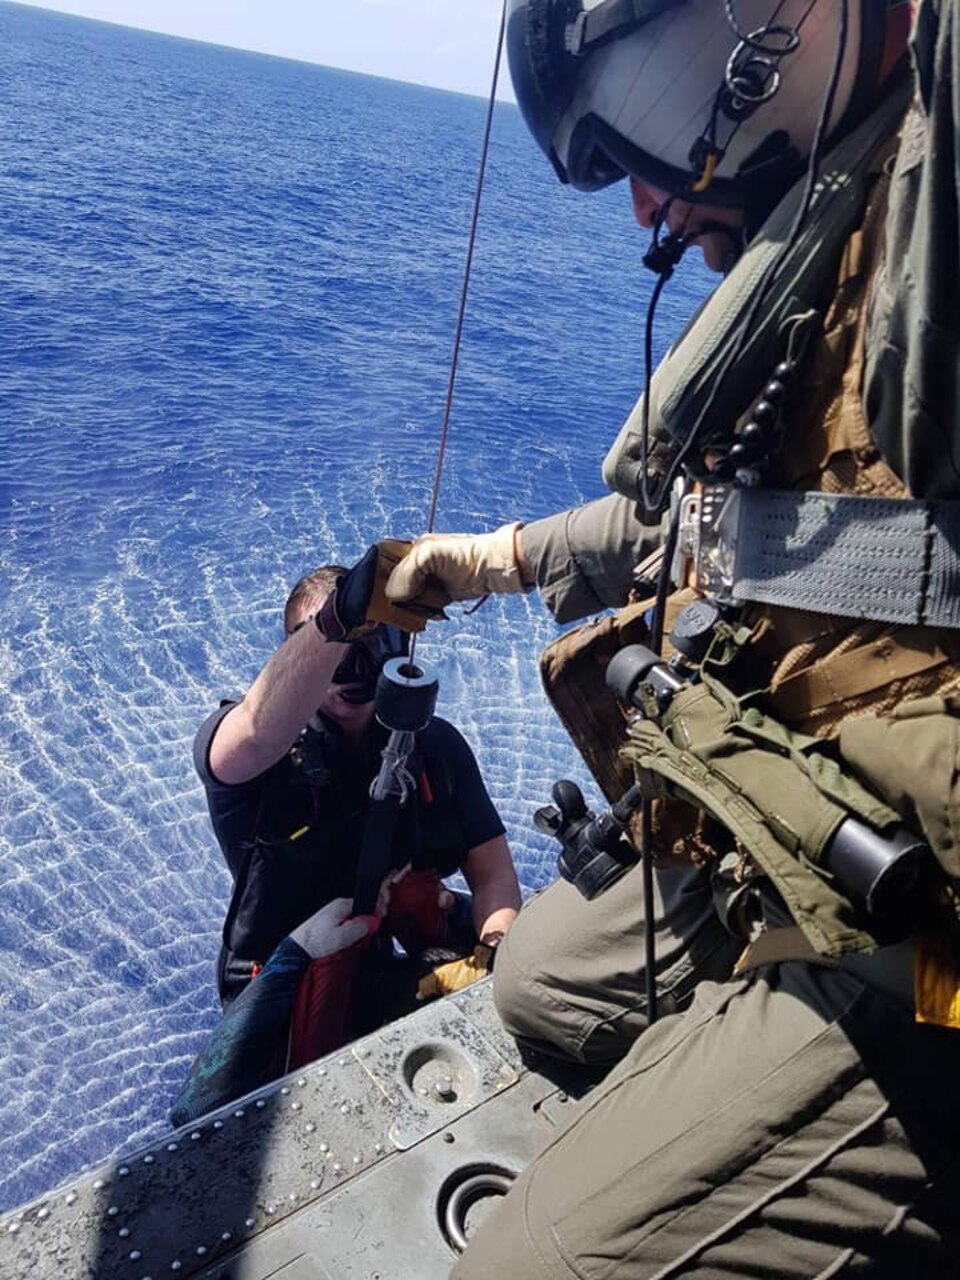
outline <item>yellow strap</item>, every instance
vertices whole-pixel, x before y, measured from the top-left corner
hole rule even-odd
[[[953,936],[938,934],[918,937],[915,949],[914,976],[914,993],[917,1022],[931,1024],[949,1028],[960,1028],[960,940]]]
[[[691,192],[701,193],[708,189],[712,182],[715,171],[718,161],[718,155],[714,152],[710,152],[707,156],[704,165],[703,171],[691,188]]]

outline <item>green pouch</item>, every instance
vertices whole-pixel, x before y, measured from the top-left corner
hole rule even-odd
[[[949,694],[902,702],[889,717],[862,716],[845,723],[839,733],[839,748],[843,757],[860,778],[898,812],[907,824],[920,829],[948,876],[960,878],[960,696]]]
[[[638,779],[650,795],[677,795],[702,808],[726,826],[774,883],[804,934],[819,953],[830,956],[876,948],[862,916],[832,884],[828,871],[818,865],[840,823],[852,813],[879,830],[898,823],[898,812],[871,795],[822,751],[823,742],[791,731],[752,708],[744,709],[722,685],[706,676],[703,683],[687,686],[677,693],[658,724],[651,719],[637,719],[630,727],[627,754],[634,764]]]

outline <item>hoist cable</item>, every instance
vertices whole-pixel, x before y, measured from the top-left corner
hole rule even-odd
[[[427,532],[433,532],[438,503],[441,478],[449,429],[449,424],[461,342],[485,173],[506,23],[506,0],[504,0],[497,40],[493,74],[487,109],[485,125],[473,205],[473,209],[450,366],[441,435],[438,449]]]
[[[503,0],[492,75],[474,197],[471,221],[449,372],[442,425],[436,460],[429,515],[426,532],[433,532],[438,505],[460,349],[486,168],[506,24],[507,0]],[[412,667],[414,661],[417,639],[415,632],[411,639],[409,660]]]

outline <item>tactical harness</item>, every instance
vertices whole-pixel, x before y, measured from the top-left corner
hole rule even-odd
[[[844,814],[858,814],[880,830],[902,820],[922,833],[947,876],[946,904],[925,948],[938,953],[938,972],[917,965],[918,1018],[960,1025],[958,982],[942,973],[955,967],[957,928],[952,882],[960,876],[960,636],[960,503],[916,503],[881,457],[870,435],[861,397],[865,331],[872,280],[882,261],[882,230],[888,195],[893,115],[890,107],[872,122],[871,164],[855,163],[866,126],[850,139],[849,172],[830,194],[841,199],[848,237],[831,256],[840,262],[836,285],[804,373],[805,397],[794,399],[771,481],[783,488],[744,490],[726,551],[729,596],[741,604],[740,633],[756,697],[737,698],[716,675],[681,691],[661,720],[634,718],[622,753],[625,712],[603,684],[608,660],[624,643],[648,643],[649,599],[560,637],[542,656],[541,672],[548,695],[609,800],[617,798],[637,775],[653,802],[657,850],[700,862],[733,847],[774,882],[799,927],[746,964],[800,957],[828,961],[878,945],[870,924],[817,864],[830,830]],[[708,327],[704,353],[690,360],[690,339],[702,322],[736,329],[729,308],[743,283],[727,279],[679,344],[653,393],[676,416],[704,395],[717,354],[717,329]],[[782,288],[767,329],[748,349],[740,385],[757,386],[765,375],[758,349],[769,343],[806,283],[806,270],[831,234],[820,217],[806,233],[803,257],[790,264],[798,277]],[[635,413],[608,459],[607,478],[623,491],[636,493]],[[665,630],[704,586],[694,546],[689,579],[667,602]],[[767,798],[772,771],[787,771],[796,794],[789,810],[772,811]],[[937,999],[932,1017],[921,999],[925,981]],[[660,429],[671,431],[670,413],[660,412]],[[859,191],[855,217],[848,202]]]

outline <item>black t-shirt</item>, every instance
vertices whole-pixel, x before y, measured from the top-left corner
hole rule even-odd
[[[353,894],[357,859],[369,804],[369,784],[376,773],[387,734],[374,722],[359,752],[348,749],[335,727],[324,733],[306,732],[282,759],[258,777],[237,785],[224,784],[210,772],[209,745],[220,722],[234,704],[227,704],[211,715],[199,729],[194,746],[195,764],[206,789],[212,824],[234,881],[234,891],[224,928],[224,945],[236,956],[262,963],[285,935],[331,898]],[[416,793],[399,812],[394,838],[395,862],[435,867],[442,876],[459,868],[469,850],[505,832],[486,789],[471,749],[455,727],[436,716],[419,736],[408,767],[416,780]]]

